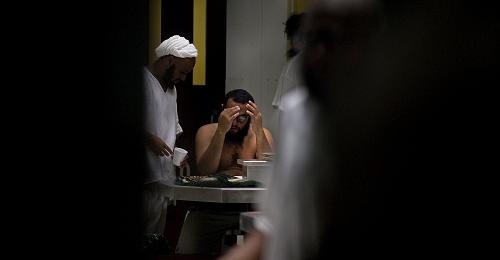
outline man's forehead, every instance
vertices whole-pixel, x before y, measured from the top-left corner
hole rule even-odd
[[[178,67],[182,69],[185,69],[194,67],[195,63],[195,58],[184,58],[174,57],[174,59],[176,67]]]
[[[236,102],[231,98],[229,98],[227,102],[227,108],[236,107],[234,106],[239,106],[241,110],[239,111],[244,112],[246,111],[246,104]]]
[[[233,100],[233,98],[229,98],[227,102],[227,106],[230,107],[239,106],[243,106],[243,107],[247,104],[245,103],[240,103]]]

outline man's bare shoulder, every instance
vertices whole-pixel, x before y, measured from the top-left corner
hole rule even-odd
[[[198,134],[209,135],[207,134],[212,134],[217,130],[218,124],[219,123],[211,123],[201,126],[198,130]]]

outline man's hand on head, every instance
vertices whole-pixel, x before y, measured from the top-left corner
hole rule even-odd
[[[218,127],[223,133],[227,133],[231,127],[233,121],[239,114],[240,108],[239,106],[235,106],[233,107],[224,109],[221,113],[218,120]]]
[[[254,133],[258,133],[258,132],[262,131],[262,115],[256,104],[251,101],[248,101],[250,102],[246,104],[246,109],[247,107],[246,113],[251,116],[251,126]]]

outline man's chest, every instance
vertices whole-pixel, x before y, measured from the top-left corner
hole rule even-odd
[[[255,159],[255,146],[251,144],[241,144],[225,143],[223,147],[221,155],[220,164],[221,168],[225,168],[229,166],[233,166],[237,165],[237,159]]]

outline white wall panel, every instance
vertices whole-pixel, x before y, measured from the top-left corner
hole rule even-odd
[[[286,40],[283,27],[287,17],[288,0],[227,0],[227,19],[226,60],[226,92],[238,88],[246,89],[253,95],[263,115],[264,121],[264,127],[269,128],[277,139],[278,116],[271,105],[281,68],[285,64]]]

